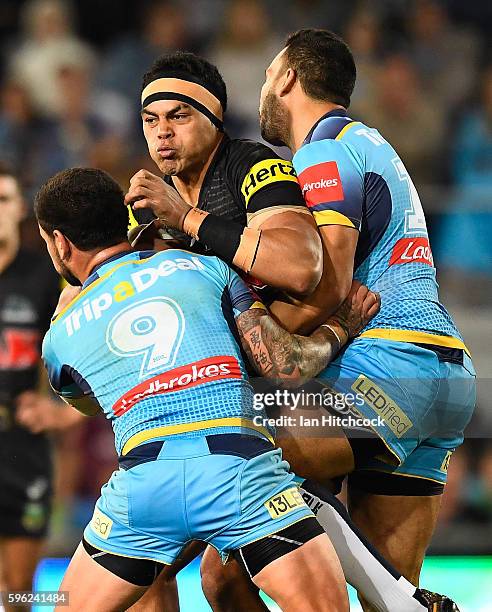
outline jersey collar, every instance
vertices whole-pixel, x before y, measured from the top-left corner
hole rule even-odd
[[[343,108],[336,108],[328,112],[318,119],[312,127],[303,142],[303,146],[304,145],[309,143],[314,132],[318,125],[324,120],[331,117],[347,117],[347,110]]]
[[[131,251],[125,251],[110,257],[104,261],[96,265],[92,270],[89,276],[83,284],[81,289],[84,289],[100,277],[100,271],[108,265],[108,269],[112,267],[110,264],[117,261],[133,258],[138,260],[147,258],[154,254],[154,251],[141,251],[137,252]]]

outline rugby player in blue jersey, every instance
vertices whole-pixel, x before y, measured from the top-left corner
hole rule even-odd
[[[342,326],[354,337],[379,309],[377,295],[356,283],[341,308],[308,338],[290,334],[276,323],[246,284],[222,260],[176,249],[159,252],[133,252],[126,238],[127,216],[120,188],[105,172],[89,169],[73,169],[61,172],[46,183],[36,195],[35,210],[41,233],[56,269],[70,284],[83,284],[80,294],[57,313],[43,343],[43,357],[53,389],[67,402],[88,416],[103,412],[112,423],[120,467],[103,488],[92,517],[60,587],[69,594],[68,609],[100,612],[125,609],[142,595],[164,566],[173,563],[189,540],[205,540],[217,549],[226,563],[229,554],[240,558],[255,584],[271,596],[284,610],[327,611],[349,610],[344,576],[329,539],[300,495],[292,474],[273,443],[272,432],[259,422],[240,347],[261,376],[298,382],[311,378],[334,358],[341,346],[335,330]],[[66,600],[56,609],[67,609]]]
[[[230,140],[223,130],[222,122],[227,103],[226,85],[215,67],[193,54],[179,52],[161,56],[144,76],[142,87],[142,111],[143,127],[150,155],[164,178],[143,170],[133,177],[127,198],[140,222],[148,221],[153,217],[140,218],[150,207],[161,221],[153,221],[153,226],[160,226],[166,237],[184,242],[191,251],[215,254],[255,277],[255,285],[281,325],[290,330],[308,333],[343,301],[350,287],[349,275],[334,274],[330,253],[325,249],[323,277],[315,296],[296,300],[279,294],[279,288],[296,294],[314,278],[308,269],[317,259],[312,257],[317,249],[301,191],[293,175],[290,162],[284,162],[269,148],[251,141]],[[450,600],[417,589],[388,564],[353,525],[343,505],[319,484],[334,476],[343,475],[354,468],[354,455],[348,451],[343,432],[336,432],[320,442],[325,453],[317,454],[318,440],[298,448],[292,433],[287,431],[290,441],[289,455],[296,461],[302,475],[312,477],[302,483],[301,492],[320,518],[336,549],[347,579],[380,612],[418,612],[432,608],[437,601],[444,611]],[[264,610],[264,606],[235,563],[222,568],[218,557],[209,546],[202,563],[202,587],[211,606],[217,611]],[[145,597],[164,595],[171,590],[169,580],[181,565],[162,572],[159,580]],[[277,443],[288,446],[289,441],[281,437]],[[330,446],[330,461],[327,460],[326,444]]]
[[[328,387],[340,392],[358,392],[365,401],[356,409],[366,417],[382,416],[384,424],[373,429],[371,438],[351,438],[348,430],[344,447],[338,446],[335,455],[329,440],[311,449],[306,439],[290,450],[283,444],[284,453],[296,472],[307,476],[330,471],[331,467],[345,463],[352,466],[348,482],[350,515],[374,544],[402,574],[417,586],[425,552],[435,527],[451,454],[463,442],[463,432],[472,415],[475,401],[475,375],[469,352],[449,314],[439,302],[435,271],[422,206],[414,184],[397,153],[378,130],[348,117],[347,111],[356,76],[355,62],[347,45],[333,33],[321,30],[302,30],[288,38],[286,45],[268,67],[259,105],[262,134],[268,142],[287,145],[294,154],[293,163],[306,201],[317,223],[330,262],[329,271],[314,294],[304,302],[313,310],[319,306],[319,316],[326,316],[326,296],[331,294],[334,306],[346,295],[353,277],[382,294],[382,308],[378,315],[320,376]],[[293,316],[301,317],[298,329],[303,325],[299,308]],[[281,320],[291,319],[286,311]]]

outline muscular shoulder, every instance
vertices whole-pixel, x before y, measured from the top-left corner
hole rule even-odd
[[[359,124],[359,122],[355,121],[349,117],[345,116],[334,116],[332,117],[328,117],[319,122],[312,131],[308,139],[308,143],[325,140],[334,140],[338,141],[342,140],[345,135],[355,124]]]
[[[246,165],[267,159],[281,159],[278,154],[265,144],[247,139],[230,139],[226,148],[226,155],[230,163],[246,164]]]
[[[304,204],[292,163],[283,159],[266,145],[249,140],[237,139],[229,142],[226,154],[226,172],[237,194],[250,213],[273,205],[284,204],[298,206],[304,206]]]

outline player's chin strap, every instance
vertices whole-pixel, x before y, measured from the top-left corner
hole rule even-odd
[[[206,83],[200,82],[200,80],[180,71],[166,71],[156,75],[155,79],[145,86],[142,92],[141,97],[142,111],[151,103],[158,100],[177,100],[194,107],[197,110],[203,114],[215,125],[219,131],[223,132],[223,109],[222,104],[216,95],[208,88]]]
[[[251,271],[255,261],[261,237],[261,230],[248,227],[244,227],[240,224],[208,213],[202,210],[193,208],[186,215],[183,225],[183,231],[189,235],[207,245],[223,260],[238,267],[247,273]]]

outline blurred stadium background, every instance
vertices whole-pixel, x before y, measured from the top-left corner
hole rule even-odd
[[[161,52],[178,49],[197,51],[218,65],[229,88],[228,130],[233,137],[259,138],[257,108],[265,68],[279,49],[286,34],[302,27],[325,27],[344,35],[355,54],[359,78],[349,114],[378,128],[400,153],[418,188],[427,214],[443,300],[455,317],[473,354],[480,381],[478,407],[465,444],[452,459],[438,527],[429,554],[440,555],[426,564],[422,584],[455,596],[465,610],[492,611],[492,361],[490,354],[492,327],[492,3],[484,0],[373,0],[361,3],[351,0],[213,0],[175,1],[77,0],[0,0],[0,159],[14,165],[31,196],[46,178],[69,166],[95,166],[109,171],[125,188],[135,170],[149,166],[138,113],[141,75]],[[116,464],[111,432],[103,418],[52,435],[58,465],[54,516],[45,560],[37,571],[37,588],[55,587],[85,525],[100,487]],[[196,567],[190,568],[180,577],[182,593],[197,593],[198,587]],[[32,217],[24,223],[24,243],[43,252]],[[189,601],[182,610],[206,610],[198,600]]]

